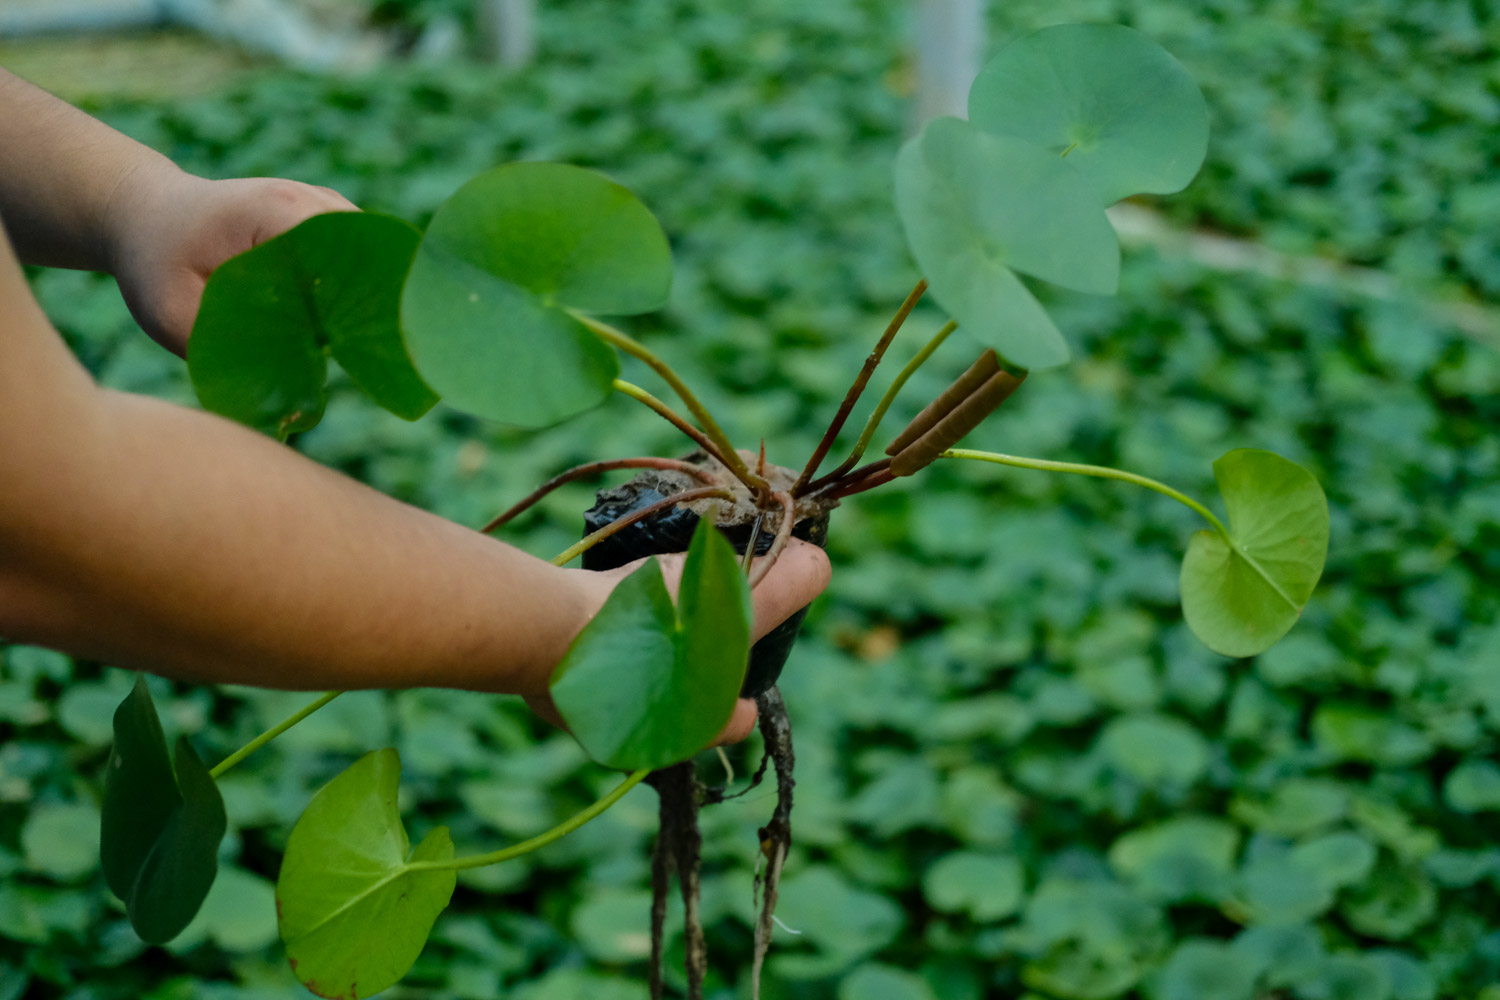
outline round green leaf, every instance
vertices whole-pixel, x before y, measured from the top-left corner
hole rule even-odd
[[[1101,24],[1071,24],[1049,27],[1024,36],[1002,50],[981,70],[969,94],[969,118],[986,132],[1028,140],[1075,163],[1103,206],[1137,193],[1171,193],[1186,187],[1201,166],[1207,150],[1208,126],[1206,103],[1191,76],[1169,53],[1147,37],[1125,26]]]
[[[550,694],[572,733],[595,761],[624,770],[661,767],[685,759],[709,744],[729,719],[748,664],[751,612],[748,586],[732,548],[705,516],[690,543],[675,610],[664,585],[659,564],[652,559],[620,582],[553,672]]]
[[[226,866],[220,872],[201,909],[181,935],[171,943],[170,950],[179,952],[198,946],[206,939],[211,939],[222,949],[232,952],[259,952],[277,939],[274,886],[264,878],[236,867]]]
[[[1174,902],[1198,899],[1213,902],[1227,895],[1240,840],[1239,830],[1231,824],[1215,818],[1199,816],[1184,816],[1132,831],[1120,837],[1110,849],[1109,859],[1113,868],[1134,883],[1144,896],[1158,902]]]
[[[1500,768],[1490,761],[1482,759],[1468,759],[1463,761],[1448,775],[1443,788],[1444,797],[1450,807],[1458,812],[1468,814],[1489,811],[1500,811]]]
[[[1396,942],[1409,937],[1430,920],[1437,912],[1438,892],[1421,869],[1387,864],[1380,867],[1346,902],[1341,911],[1351,927],[1361,934]]]
[[[1335,889],[1314,873],[1287,855],[1253,858],[1241,870],[1240,888],[1244,905],[1251,922],[1269,925],[1291,925],[1313,919],[1328,910],[1335,901]]]
[[[325,344],[355,381],[381,405],[407,420],[417,419],[438,399],[416,374],[402,344],[399,325],[400,291],[421,235],[400,219],[366,213],[341,212],[316,216],[222,265],[210,278],[189,344],[188,361],[194,387],[206,408],[280,436],[316,425],[325,403]]]
[[[929,869],[923,881],[924,895],[934,908],[944,911],[967,913],[977,921],[993,921],[1010,915],[1020,908],[1024,895],[1024,868],[1015,856],[985,854],[974,852],[956,852],[944,856]]]
[[[402,298],[402,322],[408,347],[419,371],[453,406],[493,420],[524,427],[545,427],[595,406],[608,396],[619,367],[613,352],[567,312],[569,308],[591,313],[636,314],[665,304],[671,281],[670,249],[658,222],[628,190],[592,171],[560,164],[524,163],[495,168],[468,182],[437,211],[419,249]]]
[[[405,420],[416,420],[430,410],[439,399],[417,373],[406,350],[399,325],[401,290],[421,237],[419,231],[401,219],[368,213],[337,213],[316,217],[297,227],[296,247],[305,279],[311,279],[313,305],[321,339],[325,339],[335,360],[379,405]]]
[[[1290,860],[1306,869],[1327,886],[1334,889],[1357,884],[1366,879],[1375,864],[1377,853],[1375,846],[1367,838],[1351,831],[1339,831],[1299,844],[1291,851]]]
[[[1227,656],[1252,656],[1270,647],[1294,625],[1321,575],[1326,557],[1329,534],[1329,514],[1322,488],[1307,470],[1270,452],[1242,448],[1228,453],[1214,463],[1214,473],[1228,511],[1228,539],[1216,531],[1200,531],[1193,536],[1182,565],[1181,585],[1184,614],[1189,627],[1210,649]]]
[[[293,261],[273,239],[220,265],[207,282],[188,346],[188,370],[198,399],[206,409],[281,438],[317,425],[326,404],[327,365],[321,347],[308,331],[310,316],[300,273]]]
[[[651,897],[650,890],[605,889],[591,893],[573,911],[570,922],[573,935],[582,949],[593,958],[606,963],[624,963],[646,959],[651,953],[651,933],[644,919],[650,913]]]
[[[1390,710],[1376,710],[1363,706],[1335,702],[1319,705],[1312,719],[1311,728],[1314,743],[1333,758],[1369,762],[1388,767],[1408,766],[1430,757],[1434,748],[1430,740],[1418,729],[1392,717]]]
[[[1343,953],[1329,956],[1298,979],[1296,986],[1297,997],[1307,1000],[1388,1000],[1391,994],[1392,984],[1384,964],[1368,955]]]
[[[1073,289],[1112,293],[1118,281],[1119,249],[1113,229],[1076,171],[1066,161],[1022,140],[986,135],[957,119],[940,117],[902,148],[896,162],[896,204],[914,255],[939,303],[965,328],[1017,366],[1039,369],[1059,364],[1069,357],[1065,342],[1043,310],[1013,271],[1020,271]]]
[[[1252,960],[1223,942],[1197,939],[1182,942],[1167,961],[1152,993],[1155,1000],[1250,1000],[1254,997],[1258,970]]]
[[[1209,764],[1209,749],[1202,737],[1193,727],[1179,719],[1156,713],[1136,713],[1115,718],[1101,732],[1098,742],[1099,751],[1115,770],[1147,785],[1184,787],[1196,781]]]
[[[854,886],[840,873],[825,865],[817,865],[788,876],[781,884],[777,915],[784,926],[800,931],[799,942],[810,944],[824,955],[846,964],[873,953],[896,939],[904,922],[903,910],[889,898]]]
[[[213,883],[217,870],[217,851],[228,825],[222,799],[212,777],[185,738],[178,739],[173,763],[169,761],[160,722],[143,677],[138,677],[134,689],[115,712],[115,743],[106,770],[101,823],[101,860],[109,886],[126,904],[128,918],[142,940],[161,944],[180,933],[194,917]]]
[[[59,881],[72,882],[89,874],[99,865],[99,854],[96,844],[100,820],[100,811],[91,805],[72,803],[48,803],[32,809],[21,832],[21,845],[30,868]]]
[[[1231,813],[1238,820],[1256,830],[1278,836],[1295,837],[1317,830],[1342,818],[1348,810],[1349,794],[1348,788],[1330,779],[1312,778],[1289,778],[1276,785],[1263,803],[1244,799],[1236,800],[1231,806]]]
[[[280,930],[292,968],[302,984],[318,996],[360,998],[382,991],[403,977],[423,949],[436,918],[448,904],[457,882],[453,869],[411,870],[412,862],[453,860],[454,850],[446,827],[437,827],[412,851],[396,806],[401,762],[394,749],[369,752],[316,793],[291,833],[275,891]]]
[[[938,1000],[933,991],[926,981],[916,974],[890,966],[870,963],[858,967],[840,982],[836,1000]]]

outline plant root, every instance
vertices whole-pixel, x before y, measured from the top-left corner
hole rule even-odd
[[[789,492],[776,491],[772,496],[782,505],[782,516],[771,546],[760,563],[756,565],[749,579],[749,585],[752,589],[760,583],[775,565],[790,537],[796,518],[794,502]],[[747,547],[747,552],[753,553],[753,542],[751,547]],[[756,531],[758,532],[760,522],[757,520]]]
[[[703,1000],[703,986],[707,968],[707,952],[699,907],[701,862],[701,838],[697,818],[702,789],[690,760],[654,772],[644,780],[658,791],[660,827],[652,861],[652,940],[650,982],[652,1000],[662,1000],[662,957],[664,950],[664,923],[671,870],[676,872],[685,910],[685,964],[688,1000]]]
[[[758,697],[759,727],[765,743],[767,756],[775,764],[777,781],[777,803],[770,821],[758,832],[761,850],[766,860],[765,872],[756,876],[756,887],[761,899],[761,907],[754,931],[754,953],[752,967],[752,1000],[759,1000],[761,971],[770,946],[781,873],[791,844],[791,814],[795,781],[793,775],[795,760],[792,742],[790,721],[778,687],[773,686]]]
[[[651,862],[652,903],[649,984],[651,1000],[662,1000],[664,988],[662,966],[665,949],[664,928],[672,872],[676,872],[685,910],[685,969],[687,976],[687,1000],[702,1000],[707,968],[707,951],[699,904],[701,885],[701,836],[698,825],[699,808],[742,796],[760,784],[772,763],[776,767],[777,803],[769,822],[758,831],[760,849],[766,863],[763,869],[758,864],[754,885],[760,907],[754,932],[754,956],[752,968],[752,997],[758,1000],[761,969],[770,946],[781,873],[790,847],[794,757],[789,716],[778,688],[773,686],[756,698],[765,753],[747,788],[728,796],[725,787],[707,788],[698,779],[691,760],[656,771],[644,779],[659,795],[659,831]]]

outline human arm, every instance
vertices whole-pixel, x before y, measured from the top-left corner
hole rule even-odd
[[[183,354],[207,277],[222,262],[286,230],[312,215],[356,208],[333,190],[276,178],[209,180],[186,173],[165,157],[0,68],[0,212],[20,259],[29,264],[106,271],[115,276],[134,315],[146,331],[175,353]]]
[[[534,695],[545,692],[550,670],[626,569],[605,573],[559,568],[486,536],[393,500],[237,425],[209,414],[98,388],[65,348],[28,291],[16,260],[0,235],[0,470],[0,635],[184,679],[306,689],[435,686]],[[827,584],[827,563],[819,549],[791,546],[755,594],[755,633],[760,636],[814,597]],[[681,560],[663,560],[669,573]],[[736,723],[747,726],[743,704]]]

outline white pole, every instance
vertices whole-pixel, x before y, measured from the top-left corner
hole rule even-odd
[[[535,55],[535,0],[479,0],[480,25],[485,39],[487,54],[503,66],[518,67],[529,64]]]
[[[984,45],[985,0],[916,0],[916,24],[917,76],[913,131],[932,118],[947,115],[965,118],[968,90],[979,69]]]

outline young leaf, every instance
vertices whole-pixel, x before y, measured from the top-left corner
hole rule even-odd
[[[421,235],[400,219],[366,213],[342,212],[317,216],[223,264],[210,278],[188,348],[189,373],[204,407],[279,436],[313,427],[321,417],[326,398],[325,344],[344,368],[381,406],[410,421],[422,416],[438,399],[414,371],[402,343],[398,324],[400,290]]]
[[[437,827],[412,851],[396,806],[401,763],[394,748],[369,752],[316,793],[290,835],[276,890],[279,927],[293,971],[306,988],[321,997],[363,998],[384,990],[405,975],[422,950],[437,917],[448,904],[457,882],[453,869],[411,870],[412,862],[452,860],[455,853],[446,827]]]
[[[751,620],[749,588],[731,546],[705,517],[700,521],[689,547],[675,610],[665,587],[658,562],[651,560],[619,583],[594,619],[581,632],[551,678],[551,695],[570,730],[595,761],[624,770],[654,769],[685,759],[710,743],[728,721],[744,679],[748,659]]]
[[[671,282],[670,249],[662,229],[647,209],[625,188],[594,172],[562,164],[523,163],[497,167],[469,181],[438,210],[417,253],[402,299],[402,319],[407,345],[419,371],[452,405],[479,416],[523,427],[546,427],[595,406],[608,396],[619,367],[614,352],[565,311],[634,315],[665,305]]]
[[[1012,269],[1081,291],[1113,293],[1118,280],[1119,250],[1114,230],[1079,174],[1066,160],[1023,140],[988,135],[955,118],[934,119],[900,151],[896,166],[896,204],[912,249],[935,298],[964,327],[1014,365],[1034,370],[1065,362],[1069,353],[1061,335]]]
[[[143,677],[138,677],[133,689],[114,714],[115,743],[106,770],[101,821],[101,861],[109,887],[126,905],[128,918],[142,940],[161,944],[176,936],[193,918],[207,895],[217,873],[217,851],[227,826],[222,798],[211,776],[184,737],[176,745],[174,775],[160,722]]]
[[[1045,28],[1018,39],[991,59],[979,74],[969,93],[969,121],[987,133],[1026,140],[1074,163],[1103,206],[1137,193],[1170,193],[1183,189],[1198,171],[1206,154],[1208,131],[1206,103],[1188,72],[1167,51],[1145,36],[1125,26],[1102,24],[1067,24]]]
[[[1214,463],[1214,473],[1229,514],[1229,539],[1214,530],[1195,533],[1182,564],[1181,585],[1184,614],[1189,627],[1210,649],[1227,656],[1241,657],[1259,654],[1280,639],[1295,623],[1321,575],[1329,538],[1329,517],[1326,499],[1316,479],[1302,467],[1270,452],[1244,449],[1229,452]]]

